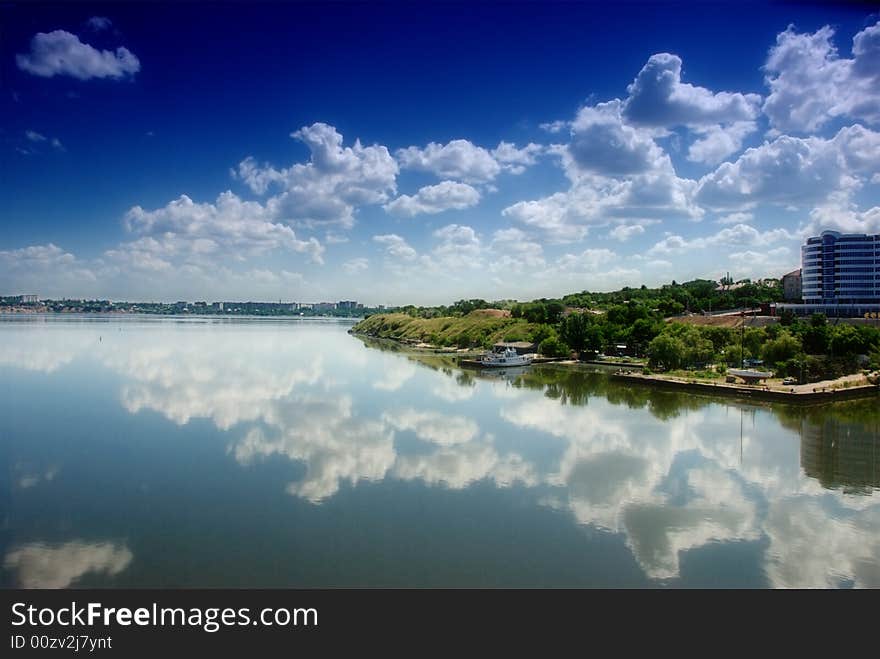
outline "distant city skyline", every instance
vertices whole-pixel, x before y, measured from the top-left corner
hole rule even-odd
[[[445,304],[464,298],[527,300],[585,290],[604,291],[694,279],[779,277],[800,266],[803,240],[826,230],[880,234],[880,15],[867,6],[629,3],[615,6],[593,3],[428,4],[119,4],[8,5],[0,8],[5,33],[0,52],[4,88],[0,94],[0,294],[123,300],[362,300],[366,305]]]

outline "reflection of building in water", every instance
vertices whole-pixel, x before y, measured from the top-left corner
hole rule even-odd
[[[825,488],[880,488],[880,425],[875,421],[862,423],[846,422],[830,416],[817,423],[804,418],[801,428],[801,465],[807,475],[818,480]]]

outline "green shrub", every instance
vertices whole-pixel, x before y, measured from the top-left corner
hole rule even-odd
[[[543,324],[535,327],[530,337],[532,342],[540,344],[546,339],[551,337],[555,338],[556,334],[552,327]]]
[[[764,361],[770,365],[780,365],[794,358],[801,350],[801,342],[796,338],[787,332],[782,332],[778,337],[767,342],[763,347],[762,354]]]
[[[539,346],[539,352],[543,355],[549,357],[567,357],[570,353],[570,348],[556,336],[550,336],[542,341]]]

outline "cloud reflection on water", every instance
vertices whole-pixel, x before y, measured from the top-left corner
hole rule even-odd
[[[65,588],[75,583],[84,576],[92,573],[114,576],[126,569],[132,560],[133,554],[125,545],[113,542],[87,542],[80,539],[54,546],[39,542],[22,545],[10,550],[4,558],[4,568],[15,572],[18,586],[24,588],[39,588],[54,589]]]
[[[124,379],[120,393],[121,405],[134,415],[149,409],[180,425],[206,418],[228,435],[228,452],[238,464],[249,468],[274,455],[305,466],[305,475],[285,486],[290,494],[320,505],[344,486],[392,478],[460,490],[480,481],[535,489],[537,501],[566,511],[578,523],[618,534],[648,578],[668,581],[681,576],[681,558],[688,552],[728,542],[765,542],[764,574],[770,585],[781,587],[880,586],[880,506],[875,495],[877,478],[864,468],[864,454],[877,444],[876,433],[853,431],[846,466],[836,456],[839,428],[775,409],[750,407],[737,403],[614,389],[602,376],[535,370],[513,378],[479,379],[444,366],[427,368],[404,355],[367,349],[341,332],[313,327],[291,331],[208,331],[146,331],[129,337],[108,337],[96,351],[92,331],[60,347],[33,336],[0,351],[0,362],[51,374],[85,352]],[[116,574],[132,559],[127,549],[98,543],[91,559],[86,545],[76,540],[60,549],[28,544],[5,557],[24,583],[70,584],[89,571]],[[551,460],[538,460],[509,440],[524,436],[532,447],[556,441],[560,449]],[[858,488],[836,486],[849,477]]]

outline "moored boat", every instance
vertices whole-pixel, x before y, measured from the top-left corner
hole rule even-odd
[[[485,367],[506,367],[523,366],[531,364],[532,358],[530,355],[519,355],[516,350],[510,347],[494,351],[488,353],[481,358],[480,364]]]

